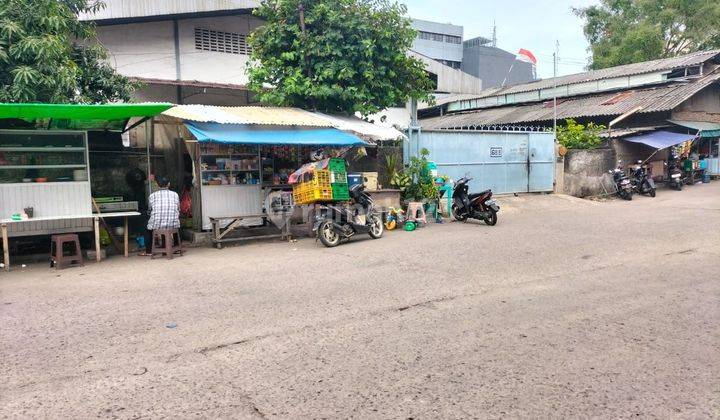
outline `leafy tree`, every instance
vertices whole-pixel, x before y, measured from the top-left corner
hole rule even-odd
[[[567,119],[564,126],[557,126],[557,138],[559,143],[569,149],[592,149],[598,147],[602,141],[600,135],[605,128],[603,125],[597,125],[592,122],[588,123],[587,126],[578,123],[573,119]]]
[[[360,113],[365,115],[405,102],[409,97],[428,100],[432,85],[421,61],[406,55],[416,34],[406,16],[406,7],[387,0],[264,0],[254,14],[267,22],[254,32],[250,39],[254,64],[249,67],[250,88],[258,94],[261,101],[280,106],[295,106],[329,112]]]
[[[576,14],[585,20],[584,32],[589,42],[593,57],[590,67],[596,69],[650,60],[670,57],[708,49],[720,48],[720,3],[716,0],[601,0],[600,4],[574,10]]]
[[[128,79],[118,74],[105,61],[108,53],[95,42],[95,30],[91,23],[78,21],[77,14],[81,12],[95,12],[104,5],[98,0],[1,0],[0,5],[0,102],[92,103],[110,101],[129,101],[134,85]]]

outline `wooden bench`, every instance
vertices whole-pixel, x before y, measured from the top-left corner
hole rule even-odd
[[[290,237],[290,230],[289,217],[286,217],[283,229],[277,234],[271,234],[242,237],[228,237],[229,234],[242,226],[242,222],[251,219],[257,219],[259,218],[263,220],[263,225],[267,225],[268,215],[264,213],[259,214],[249,214],[233,216],[217,217],[209,217],[212,227],[212,239],[213,244],[216,248],[221,249],[224,243],[239,242],[249,240],[279,238],[285,239]],[[222,226],[225,222],[229,222],[224,227]]]

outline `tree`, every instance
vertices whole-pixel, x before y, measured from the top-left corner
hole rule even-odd
[[[564,126],[557,126],[557,141],[568,149],[592,149],[598,147],[602,141],[600,137],[601,132],[606,128],[602,125],[597,125],[592,122],[588,123],[587,126],[578,123],[573,119],[567,119]]]
[[[83,12],[95,12],[104,5],[97,0],[3,0],[0,4],[0,102],[94,103],[112,101],[128,101],[135,85],[126,78],[118,74],[106,63],[107,53],[95,40],[94,24],[78,21],[77,14]]]
[[[407,101],[410,97],[422,100],[428,99],[433,86],[421,61],[406,55],[415,36],[404,6],[387,0],[263,0],[255,15],[265,20],[266,24],[254,32],[250,38],[252,64],[249,69],[250,88],[259,95],[260,101],[279,106],[294,106],[332,112],[369,114]]]
[[[720,3],[716,0],[601,0],[601,4],[574,10],[576,14],[585,20],[584,32],[589,42],[592,55],[591,69],[596,69],[675,56],[708,49],[720,48]]]

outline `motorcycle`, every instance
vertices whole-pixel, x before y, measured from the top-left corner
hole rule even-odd
[[[313,229],[318,239],[327,247],[336,247],[342,239],[348,239],[357,234],[368,234],[373,240],[382,237],[384,231],[384,227],[381,216],[375,210],[372,198],[366,193],[363,185],[358,184],[351,187],[350,192],[351,203],[339,203],[322,205],[316,218]]]
[[[667,161],[665,164],[667,167],[667,171],[668,175],[667,184],[670,188],[674,188],[678,191],[682,190],[684,181],[683,172],[678,164],[678,157],[676,152],[674,148],[671,148],[669,156]]]
[[[656,187],[651,175],[651,170],[646,169],[647,167],[642,164],[642,161],[638,161],[637,164],[633,170],[633,178],[631,181],[635,192],[641,194],[647,194],[651,197],[656,197]]]
[[[632,200],[634,192],[633,186],[630,180],[626,175],[624,171],[620,165],[619,167],[609,171],[609,173],[613,175],[613,180],[615,184],[618,196],[623,199],[628,200]]]
[[[493,193],[491,189],[475,194],[468,194],[468,183],[473,179],[464,177],[456,181],[453,193],[452,215],[458,221],[465,222],[469,218],[484,221],[487,225],[492,226],[496,225],[497,221],[497,215],[500,210],[499,206],[492,198]]]

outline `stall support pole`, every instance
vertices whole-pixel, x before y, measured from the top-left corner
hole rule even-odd
[[[3,253],[3,257],[4,267],[5,271],[10,271],[9,248],[9,243],[7,231],[7,224],[3,223],[0,227],[2,234]]]
[[[101,252],[100,235],[99,218],[95,216],[94,221],[94,229],[96,257],[96,261],[99,262],[101,261]]]
[[[126,215],[124,218],[124,254],[125,258],[129,258],[129,241],[128,222],[128,218]]]

